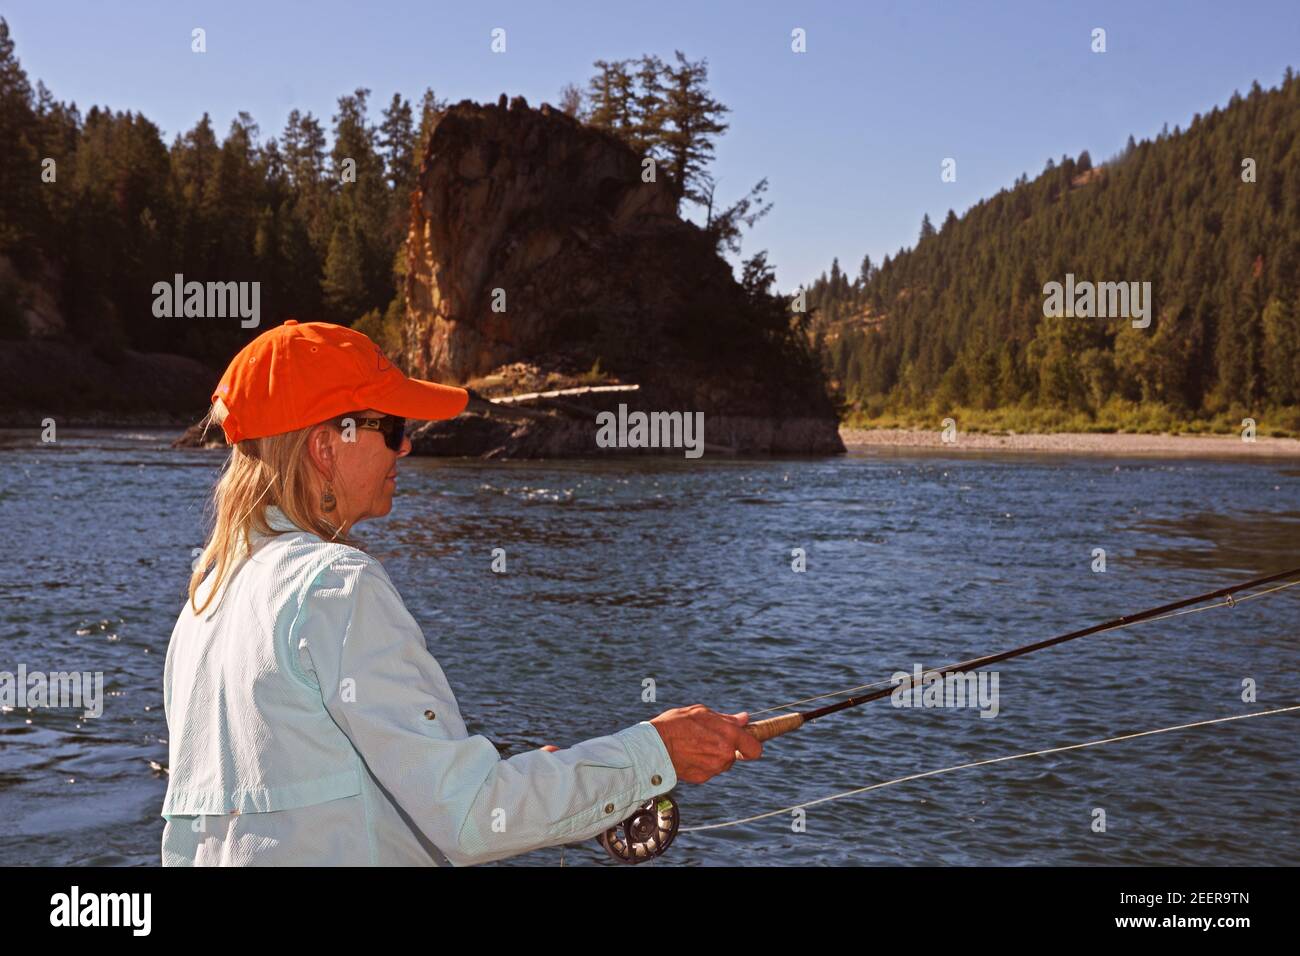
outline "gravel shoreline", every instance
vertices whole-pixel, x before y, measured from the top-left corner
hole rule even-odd
[[[1257,437],[1254,442],[1243,441],[1239,436],[1106,433],[1003,434],[959,432],[952,443],[942,442],[940,430],[866,429],[841,427],[840,436],[849,452],[883,449],[930,449],[949,453],[980,452],[984,451],[1097,455],[1255,458],[1300,457],[1300,439]]]

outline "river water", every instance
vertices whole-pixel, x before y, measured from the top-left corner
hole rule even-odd
[[[996,651],[1300,563],[1300,468],[1295,463],[946,455],[911,451],[817,459],[506,463],[404,459],[393,514],[358,528],[397,584],[452,685],[471,733],[483,733],[512,752],[549,743],[564,746],[689,703],[751,711]],[[103,671],[106,702],[98,719],[70,709],[14,708],[0,713],[0,864],[156,865],[159,847],[167,749],[161,683],[164,657],[222,452],[169,449],[170,431],[65,431],[54,445],[13,430],[0,432],[1,669]],[[738,827],[682,834],[655,866],[739,864],[1300,864],[1300,713],[1245,720],[979,767],[904,783]],[[1255,600],[1082,639],[998,666],[998,716],[983,718],[977,708],[900,708],[879,700],[767,743],[763,759],[676,791],[685,827],[735,820],[926,770],[1300,702],[1300,587]],[[592,842],[532,852],[501,865],[612,865]],[[505,548],[507,573],[492,573],[493,548]],[[1095,548],[1106,550],[1106,572],[1092,571]],[[806,571],[793,571],[792,549],[804,549]],[[1253,681],[1258,700],[1243,702],[1243,681]],[[648,678],[658,700],[642,700]]]

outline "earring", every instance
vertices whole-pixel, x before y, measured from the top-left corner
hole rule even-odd
[[[331,512],[335,510],[337,503],[331,484],[327,480],[321,500],[321,509],[326,512]]]

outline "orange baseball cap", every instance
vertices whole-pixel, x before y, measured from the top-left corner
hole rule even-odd
[[[228,443],[279,434],[314,425],[350,411],[369,409],[417,420],[449,419],[461,414],[468,402],[468,392],[462,388],[409,378],[387,360],[380,348],[368,336],[351,328],[324,322],[301,323],[291,319],[255,338],[235,356],[214,391],[212,401],[221,400],[228,411],[222,426]]]

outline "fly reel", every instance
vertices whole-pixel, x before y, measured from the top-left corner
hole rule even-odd
[[[672,842],[679,829],[679,814],[677,804],[668,793],[646,801],[621,823],[607,830],[596,839],[612,858],[621,863],[636,864],[656,857],[663,853]]]

